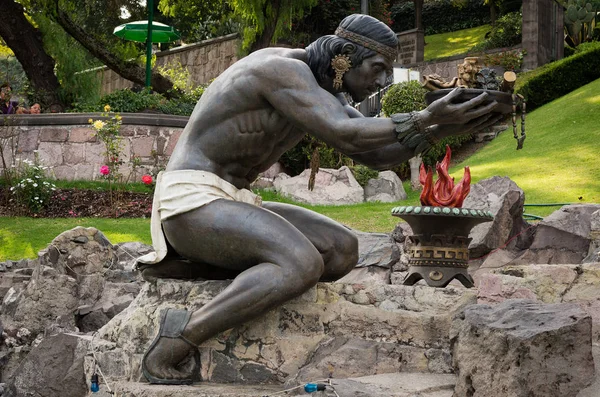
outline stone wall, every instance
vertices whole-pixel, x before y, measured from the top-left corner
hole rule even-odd
[[[237,53],[240,42],[237,33],[225,36],[208,40],[193,44],[183,46],[160,52],[156,54],[156,66],[162,66],[179,62],[182,66],[187,68],[190,73],[191,78],[194,85],[207,84],[219,75],[227,68],[239,59]],[[107,67],[103,67],[96,70],[102,82],[101,87],[101,94],[104,95],[120,89],[129,88],[133,86],[133,82],[123,78]]]
[[[93,180],[100,177],[99,167],[105,163],[105,147],[95,136],[95,132],[88,122],[90,118],[95,120],[103,118],[95,112],[85,114],[62,114],[16,115],[7,120],[11,125],[0,125],[0,137],[14,136],[15,137],[0,139],[7,164],[15,164],[21,159],[33,159],[36,151],[43,165],[51,167],[49,173],[62,180]],[[120,170],[126,178],[132,172],[131,160],[135,155],[140,161],[140,165],[130,180],[138,179],[143,174],[158,170],[165,165],[187,121],[188,117],[157,114],[132,113],[122,115],[124,121],[120,131],[123,138],[123,164]],[[0,160],[0,171],[3,164]]]

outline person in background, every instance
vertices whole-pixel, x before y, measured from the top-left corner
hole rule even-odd
[[[31,106],[30,110],[30,114],[40,114],[41,112],[41,107],[39,103],[35,103]]]
[[[18,107],[18,103],[14,101],[11,101],[12,89],[9,83],[5,82],[0,87],[0,113],[5,114],[16,114]]]
[[[40,114],[41,112],[41,106],[37,103],[35,103],[28,109],[22,107],[18,107],[16,113],[17,114]]]

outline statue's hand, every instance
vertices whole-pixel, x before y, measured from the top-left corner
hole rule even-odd
[[[430,104],[422,113],[426,125],[441,124],[464,124],[489,114],[497,105],[496,100],[490,101],[487,93],[483,93],[467,101],[456,103],[465,89],[459,88],[455,88],[448,94]]]
[[[451,136],[464,135],[478,132],[484,129],[492,126],[502,120],[505,116],[501,115],[488,113],[482,116],[480,116],[464,124],[440,124],[434,125],[428,128],[428,132],[433,135],[438,140]]]

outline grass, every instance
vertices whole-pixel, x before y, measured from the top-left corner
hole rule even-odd
[[[66,189],[71,188],[78,189],[101,190],[107,190],[107,182],[102,180],[91,181],[87,181],[83,180],[77,181],[57,180],[52,182],[59,188],[63,188]],[[124,184],[127,191],[141,193],[146,193],[152,190],[151,188],[143,183],[139,182],[129,182]],[[115,192],[116,191],[122,188],[122,184],[115,184],[113,188]]]
[[[87,227],[94,227],[102,231],[113,244],[124,242],[139,241],[147,244],[151,244],[149,219],[128,219],[72,218],[44,219],[20,217],[0,217],[0,262],[10,259],[15,260],[26,258],[35,258],[40,250],[44,248],[57,236],[63,232],[78,226]]]
[[[0,217],[0,262],[10,259],[14,260],[37,257],[37,252],[46,247],[60,233],[78,226],[87,227],[94,227],[102,231],[113,244],[132,241],[139,241],[146,244],[151,244],[150,219],[114,219],[92,218],[69,218],[47,219],[20,217]],[[412,192],[406,183],[405,188],[409,196],[407,200],[396,203],[363,203],[354,205],[332,206],[313,206],[296,203],[271,191],[259,191],[264,201],[275,201],[296,204],[325,215],[357,230],[376,232],[391,232],[400,219],[390,215],[391,209],[395,206],[400,205],[417,204],[419,192]],[[90,186],[94,188],[105,188],[100,184],[88,185],[84,183],[80,186]]]
[[[435,59],[448,57],[467,53],[473,46],[483,41],[486,33],[491,29],[491,25],[483,25],[478,27],[451,32],[426,36],[425,39],[425,44],[424,60],[429,61]]]
[[[538,109],[527,116],[526,125],[527,138],[521,151],[516,151],[516,142],[513,137],[512,127],[475,154],[451,170],[456,178],[462,177],[462,166],[470,166],[473,183],[493,175],[508,176],[525,192],[526,204],[557,203],[600,203],[600,162],[598,158],[600,143],[600,125],[596,116],[600,109],[600,79],[587,85]],[[526,212],[546,217],[558,207],[527,207]]]

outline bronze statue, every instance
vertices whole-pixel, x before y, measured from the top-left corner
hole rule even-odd
[[[198,352],[196,347],[218,333],[248,321],[313,287],[317,282],[335,280],[345,275],[356,265],[358,255],[357,238],[347,228],[317,213],[291,205],[263,202],[248,189],[259,173],[266,170],[308,133],[363,164],[376,169],[386,169],[407,160],[445,136],[467,133],[491,124],[498,118],[490,113],[497,104],[484,94],[463,103],[452,103],[461,92],[457,91],[433,103],[423,111],[395,115],[391,118],[365,118],[348,103],[343,94],[347,92],[357,103],[386,84],[396,55],[397,41],[395,33],[384,24],[367,15],[351,15],[342,21],[334,35],[322,37],[303,49],[267,48],[255,52],[237,62],[212,82],[199,101],[177,144],[166,169],[158,178],[153,209],[152,234],[156,252],[141,259],[139,266],[144,278],[234,278],[233,282],[209,303],[193,313],[172,309],[163,313],[159,333],[144,357],[142,364],[144,374],[151,383],[179,384],[192,382],[195,377],[178,366],[186,357]]]

